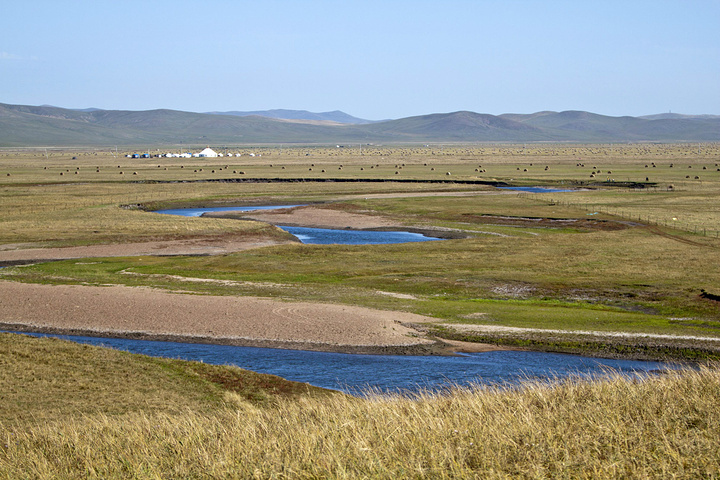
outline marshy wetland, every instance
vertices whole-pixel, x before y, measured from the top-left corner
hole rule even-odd
[[[720,358],[720,145],[714,144],[635,145],[459,145],[357,148],[299,147],[236,148],[243,157],[130,159],[109,150],[0,151],[0,295],[3,329],[117,336],[182,337],[220,343],[242,338],[242,344],[352,352],[392,347],[394,353],[449,353],[502,347],[615,358],[704,362]],[[4,471],[17,473],[21,462],[34,462],[36,474],[71,472],[96,464],[92,453],[70,452],[67,441],[48,440],[59,433],[96,438],[96,432],[126,428],[135,445],[165,445],[179,428],[198,439],[211,434],[235,412],[243,412],[254,429],[272,429],[267,416],[305,406],[287,418],[295,430],[304,429],[313,414],[329,423],[350,417],[355,440],[320,431],[312,433],[330,446],[304,446],[294,468],[317,475],[340,475],[336,458],[351,459],[356,474],[393,476],[399,472],[377,447],[381,437],[402,431],[406,472],[427,477],[439,472],[460,476],[481,472],[555,471],[570,460],[580,477],[615,466],[630,475],[663,473],[717,475],[717,423],[711,420],[718,382],[715,366],[640,382],[618,379],[455,394],[424,399],[353,400],[341,406],[335,394],[238,394],[238,372],[152,360],[136,359],[148,376],[172,372],[194,392],[209,388],[192,406],[173,392],[172,406],[140,408],[132,398],[121,412],[79,400],[73,411],[91,418],[41,427],[22,415],[0,419],[0,433],[8,439],[0,457]],[[580,398],[599,408],[621,391],[627,395],[621,408],[663,431],[675,430],[684,441],[649,435],[638,456],[617,449],[618,441],[593,443],[601,458],[586,458],[565,449],[565,456],[512,454],[511,444],[553,449],[555,433],[570,441],[557,427],[541,438],[517,425],[502,459],[483,448],[504,435],[500,431],[480,431],[476,421],[457,417],[458,451],[433,454],[408,440],[431,427],[374,420],[389,430],[372,438],[352,409],[387,409],[454,425],[444,404],[458,402],[481,418],[499,418],[502,409],[565,424],[568,417],[551,417]],[[3,333],[3,359],[15,369],[37,363],[36,349],[56,362],[35,367],[34,396],[82,395],[89,382],[106,385],[101,358],[120,354]],[[345,229],[435,232],[443,241],[373,245],[305,245],[274,225]],[[303,205],[278,211],[197,217],[157,215],[161,208]],[[54,408],[33,405],[21,383],[6,374],[4,402],[38,417]],[[290,463],[291,454],[283,450],[271,461],[250,460],[218,444],[212,451],[232,464],[255,461],[263,477]],[[605,410],[592,423],[638,443],[627,421]],[[56,387],[49,380],[76,362],[96,366]],[[149,456],[148,472],[161,472],[173,454],[156,452]],[[201,471],[199,456],[177,447],[177,454],[193,459],[178,471],[186,475]],[[656,401],[678,407],[655,415],[635,411]],[[148,440],[143,424],[162,424],[162,439]],[[129,375],[107,389],[130,391],[136,386]],[[498,188],[511,186],[571,190],[522,192]],[[602,437],[573,439],[579,452]],[[649,465],[658,448],[668,457],[661,465]],[[123,451],[111,438],[101,451]],[[179,423],[186,407],[199,412]],[[689,392],[683,408],[677,392]],[[302,457],[321,459],[312,467]],[[171,383],[158,382],[160,395]]]

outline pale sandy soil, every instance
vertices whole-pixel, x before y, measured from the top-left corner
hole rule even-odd
[[[341,229],[347,228],[360,229],[386,228],[393,227],[403,227],[399,223],[380,217],[367,214],[345,212],[336,210],[313,206],[306,206],[297,208],[266,211],[246,212],[218,212],[204,215],[217,218],[230,217],[238,217],[265,222],[277,225],[304,226],[318,228]]]
[[[292,243],[265,238],[235,237],[228,235],[220,237],[202,237],[179,240],[175,240],[53,248],[37,248],[30,244],[8,244],[0,245],[0,264],[34,261],[124,256],[163,255],[217,255],[231,253],[259,247]],[[401,224],[387,219],[371,215],[344,212],[315,206],[308,206],[256,214],[249,212],[227,212],[215,213],[207,216],[252,219],[273,224],[345,229],[403,228]]]
[[[217,239],[213,238],[204,238],[119,244],[96,245],[54,248],[29,248],[25,245],[0,245],[0,262],[17,262],[22,261],[72,259],[123,256],[166,255],[214,255],[225,254],[249,249],[286,243],[263,238],[249,239],[245,237],[234,238],[230,236]]]
[[[588,336],[612,338],[630,338],[656,340],[694,340],[712,342],[720,342],[720,337],[695,336],[685,335],[654,334],[644,333],[622,332],[589,331],[585,330],[568,330],[527,328],[492,325],[474,325],[452,324],[440,324],[440,325],[463,332],[472,333],[510,333],[508,334],[529,333],[554,334]]]
[[[430,322],[436,319],[403,312],[391,312],[351,306],[283,301],[253,297],[213,296],[176,294],[149,288],[114,286],[105,287],[69,285],[54,286],[0,281],[0,324],[6,329],[71,332],[107,336],[171,339],[217,343],[356,352],[431,353],[437,349],[435,342],[405,324]]]
[[[214,218],[235,218],[259,221],[277,225],[333,229],[384,230],[397,230],[410,231],[443,238],[465,238],[468,232],[464,232],[450,228],[436,227],[425,227],[407,226],[397,221],[369,214],[346,212],[318,206],[304,206],[288,209],[282,209],[269,211],[247,212],[213,212],[202,215]],[[474,233],[501,235],[492,232],[472,231]]]
[[[145,338],[227,344],[364,353],[445,354],[455,351],[487,351],[499,349],[491,345],[456,342],[440,342],[427,338],[411,325],[437,321],[431,318],[402,312],[390,312],[358,307],[314,303],[288,302],[264,298],[175,294],[149,288],[76,286],[57,286],[26,284],[0,280],[0,328],[11,330],[70,333],[103,336]],[[164,255],[214,255],[279,244],[276,240],[225,237],[217,238],[57,248],[29,248],[25,245],[0,245],[0,263],[119,256]],[[382,218],[315,207],[305,207],[284,211],[251,215],[259,220],[277,224],[303,225],[330,228],[379,228],[400,226]]]

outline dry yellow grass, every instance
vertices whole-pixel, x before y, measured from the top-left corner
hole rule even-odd
[[[96,415],[40,425],[3,426],[0,430],[0,478],[494,478],[714,478],[720,475],[720,411],[716,405],[720,394],[720,375],[715,368],[667,374],[639,381],[617,376],[593,382],[575,380],[557,384],[527,384],[518,389],[489,389],[457,390],[448,394],[417,399],[373,397],[362,399],[334,396],[320,400],[304,398],[261,409],[237,399],[236,406],[209,415],[192,412],[177,414],[134,413],[115,417]]]

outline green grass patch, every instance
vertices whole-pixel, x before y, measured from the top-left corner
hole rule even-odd
[[[452,319],[451,323],[504,325],[513,327],[572,330],[594,330],[608,332],[633,332],[678,333],[677,325],[667,317],[636,312],[629,312],[616,307],[599,304],[561,302],[554,300],[547,301],[525,300],[491,300],[484,299],[463,302],[467,310],[471,305],[475,306],[474,311],[456,314],[458,318]],[[720,332],[715,333],[720,336]]]
[[[397,245],[359,246],[285,245],[214,257],[134,257],[97,259],[93,261],[65,261],[3,269],[1,276],[22,281],[53,283],[124,284],[217,295],[253,295],[360,305],[390,310],[404,310],[435,317],[439,320],[466,321],[469,314],[484,313],[480,320],[504,325],[541,328],[687,334],[714,336],[720,334],[717,302],[700,297],[700,286],[678,269],[681,263],[702,273],[708,285],[719,278],[714,260],[696,257],[693,248],[639,229],[577,234],[589,240],[581,243],[566,235],[546,235],[541,237],[472,239]],[[403,294],[411,298],[395,298],[381,292]],[[676,322],[672,318],[693,318],[693,322]]]

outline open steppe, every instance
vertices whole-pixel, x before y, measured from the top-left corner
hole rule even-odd
[[[463,145],[319,147],[225,147],[217,150],[242,155],[213,158],[126,158],[132,152],[162,153],[173,149],[138,149],[130,151],[44,149],[0,152],[0,199],[3,221],[0,262],[12,267],[0,271],[5,280],[58,284],[82,284],[104,294],[103,285],[142,286],[216,296],[264,297],[276,302],[315,302],[375,308],[391,319],[402,311],[438,320],[422,327],[417,335],[602,355],[647,358],[715,358],[718,354],[718,255],[720,220],[720,148],[717,144],[619,145]],[[451,240],[420,245],[360,246],[300,245],[273,223],[341,228],[403,229],[430,232]],[[189,218],[152,214],[152,210],[165,207],[256,205],[298,204],[307,206],[273,212]],[[496,187],[541,185],[573,191],[529,194]],[[38,318],[18,322],[18,314],[4,314],[3,323],[51,329]],[[327,343],[327,339],[295,332],[298,342]],[[602,332],[649,334],[645,337],[602,336]],[[493,330],[487,325],[516,327],[520,330]],[[591,338],[576,335],[578,331],[601,332]],[[658,335],[676,336],[676,340],[657,342]],[[88,323],[87,330],[108,328]],[[453,324],[486,326],[454,328]]]
[[[694,368],[663,372],[642,379],[614,376],[502,387],[479,387],[404,398],[375,395],[356,398],[234,368],[148,357],[56,340],[0,332],[0,478],[510,478],[547,477],[714,478],[720,475],[717,364],[697,365],[720,357],[720,145],[475,145],[227,148],[242,157],[129,159],[111,150],[0,150],[0,267],[0,320],[5,328],[345,351],[443,353],[471,348],[526,348],[611,357],[670,359],[694,362]],[[277,220],[298,225],[430,231],[448,240],[401,245],[304,245],[273,225]],[[288,205],[307,205],[273,213],[231,214],[193,218],[155,214],[155,209],[188,206]],[[543,186],[572,190],[567,192],[517,192],[497,186]]]

